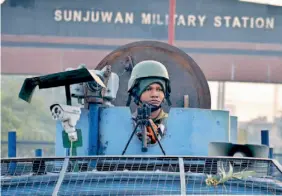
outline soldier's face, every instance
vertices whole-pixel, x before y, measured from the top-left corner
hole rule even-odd
[[[154,105],[158,106],[163,102],[164,98],[164,92],[160,84],[154,83],[147,87],[145,91],[142,94],[140,99],[142,102],[146,102],[151,104]]]

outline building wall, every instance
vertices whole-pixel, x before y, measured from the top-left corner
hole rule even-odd
[[[168,11],[169,1],[160,0],[154,1],[122,0],[118,2],[118,7],[112,0],[98,1],[86,0],[82,1],[52,0],[47,1],[41,0],[8,0],[3,3],[2,8],[2,73],[15,74],[45,74],[63,70],[67,67],[75,67],[80,63],[87,63],[92,69],[107,54],[121,45],[134,41],[147,40],[155,40],[167,42],[168,36]],[[175,45],[185,51],[196,61],[209,81],[236,81],[282,83],[282,8],[255,4],[243,3],[236,0],[203,0],[199,1],[191,0],[177,0],[175,20]]]

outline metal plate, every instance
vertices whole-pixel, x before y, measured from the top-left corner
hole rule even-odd
[[[189,107],[194,108],[200,108],[211,109],[211,100],[209,87],[206,79],[200,68],[192,58],[181,50],[166,43],[154,41],[141,41],[131,43],[118,48],[105,57],[98,65],[95,69],[101,69],[107,65],[112,65],[112,71],[118,74],[120,78],[119,89],[117,95],[117,99],[112,103],[117,106],[125,106],[127,99],[127,88],[128,82],[131,72],[129,71],[125,71],[125,67],[129,64],[129,57],[131,58],[133,66],[134,65],[143,60],[155,60],[164,64],[169,72],[172,90],[170,100],[171,98],[172,107],[183,107],[184,103],[183,95],[189,95]],[[131,109],[135,108],[133,100],[131,104]],[[164,108],[169,107],[165,103]]]

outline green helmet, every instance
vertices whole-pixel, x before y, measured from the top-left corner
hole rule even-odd
[[[132,71],[131,76],[128,82],[128,92],[130,96],[133,96],[138,99],[144,88],[144,85],[141,90],[140,87],[140,81],[143,81],[143,84],[147,84],[155,82],[160,83],[164,89],[165,96],[170,105],[169,96],[170,92],[171,92],[168,72],[165,66],[161,63],[157,61],[151,60],[146,60],[140,62],[135,65]],[[140,89],[136,91],[135,89]]]
[[[166,80],[167,81],[169,81],[169,76],[166,67],[161,63],[156,61],[150,60],[145,60],[147,61],[142,61],[136,64],[133,69],[128,84],[128,91],[129,91],[133,88],[137,81],[143,78],[154,77],[162,78]]]

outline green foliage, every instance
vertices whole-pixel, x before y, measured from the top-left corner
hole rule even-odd
[[[19,93],[25,77],[19,76],[2,76],[1,87],[1,116],[2,120],[1,125],[1,140],[7,140],[7,136],[9,131],[13,130],[17,132],[17,139],[30,140],[55,141],[55,136],[56,122],[53,120],[49,111],[49,106],[53,103],[57,102],[57,97],[62,103],[63,99],[60,95],[64,95],[62,91],[64,89],[55,89],[39,90],[37,89],[34,95],[30,104],[18,98]],[[60,96],[56,96],[56,92],[61,92],[57,94]]]

